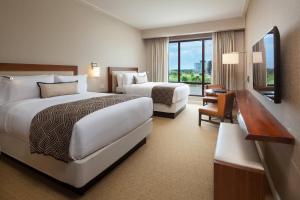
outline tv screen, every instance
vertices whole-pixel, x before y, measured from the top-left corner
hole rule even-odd
[[[277,27],[273,27],[264,37],[253,46],[252,62],[253,64],[253,88],[258,92],[267,98],[275,103],[281,103],[280,90],[280,37],[279,32]]]

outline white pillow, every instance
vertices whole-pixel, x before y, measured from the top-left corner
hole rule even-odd
[[[78,81],[78,93],[83,93],[87,92],[87,75],[83,75],[69,76],[62,76],[56,75],[55,78],[55,82],[69,82]]]
[[[131,72],[133,73],[124,73],[123,76],[123,85],[129,85],[134,84],[134,75],[138,74],[135,72]]]
[[[138,74],[134,75],[135,83],[138,84],[149,82],[148,81],[146,72],[141,72],[143,73],[136,73]]]
[[[117,76],[117,86],[119,87],[123,87],[123,73],[117,73],[116,78]]]
[[[36,76],[11,76],[10,75],[11,79],[2,78],[2,83],[1,87],[4,86],[2,90],[0,90],[1,94],[0,95],[3,96],[1,104],[3,104],[7,102],[21,100],[25,99],[38,98],[40,97],[40,92],[37,83],[38,82],[53,83],[54,81],[54,75],[40,75]]]
[[[7,103],[9,96],[8,88],[10,79],[9,77],[4,77],[0,76],[0,105],[5,104],[6,101]]]

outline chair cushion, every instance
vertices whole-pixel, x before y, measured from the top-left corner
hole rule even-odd
[[[206,115],[215,116],[217,116],[218,112],[218,109],[216,105],[212,104],[207,104],[209,105],[201,106],[199,109],[199,113]]]

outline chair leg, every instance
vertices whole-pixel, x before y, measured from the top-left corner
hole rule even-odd
[[[221,122],[224,122],[224,117],[222,117],[221,120]]]
[[[209,120],[211,121],[211,116],[209,116]]]
[[[198,125],[201,126],[202,115],[203,114],[199,113],[199,120]]]
[[[232,124],[233,122],[233,116],[231,112],[230,116],[230,120]]]

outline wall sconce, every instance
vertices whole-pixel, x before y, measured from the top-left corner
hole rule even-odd
[[[98,63],[94,62],[91,63],[93,77],[100,77],[100,66],[99,68]]]

